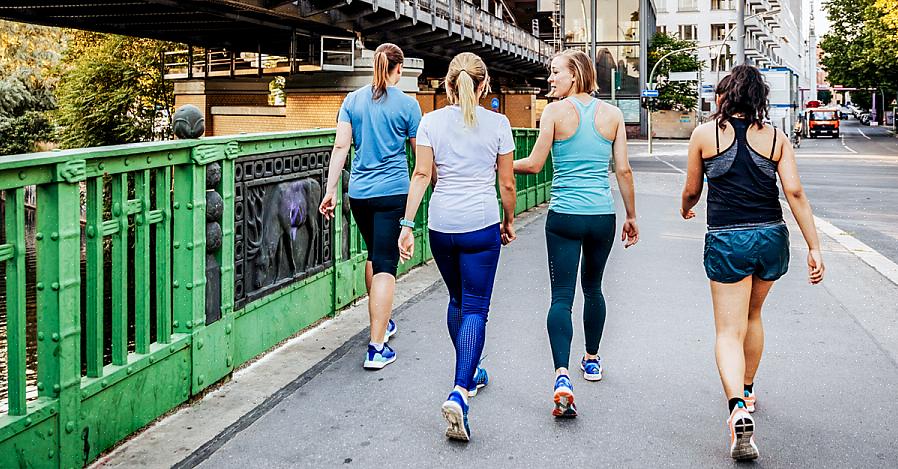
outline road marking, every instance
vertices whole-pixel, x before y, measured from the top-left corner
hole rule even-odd
[[[871,137],[867,136],[865,133],[864,134],[860,128],[857,128],[858,132],[859,133],[864,137],[869,140],[871,140]]]
[[[850,152],[854,154],[857,154],[857,152],[846,145],[845,140],[844,134],[840,134],[840,140],[842,144],[843,147]]]
[[[880,273],[893,283],[898,285],[898,265],[864,243],[818,216],[814,216],[814,220],[815,224],[819,230],[834,240],[865,263]],[[664,163],[673,168],[682,174],[687,174],[683,170],[655,156],[655,159]],[[782,205],[791,213],[791,209],[788,204],[784,199],[780,199]]]
[[[828,222],[814,215],[814,220],[819,230],[832,238],[842,246],[855,255],[875,270],[883,275],[894,284],[898,285],[898,265],[887,258],[869,246]]]
[[[674,165],[657,157],[658,156],[653,155],[654,159],[663,163],[677,171],[681,173],[681,174],[685,174],[687,173]]]

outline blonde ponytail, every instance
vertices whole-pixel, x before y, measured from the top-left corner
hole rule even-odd
[[[458,96],[458,101],[464,120],[466,126],[471,127],[475,127],[477,123],[476,120],[476,110],[479,100],[475,93],[474,83],[472,77],[463,69],[459,74],[456,81],[456,85]]]
[[[404,55],[401,49],[396,45],[389,43],[384,43],[377,48],[374,55],[373,66],[373,78],[372,82],[373,94],[373,100],[377,101],[386,94],[389,83],[389,76],[392,71],[404,61]]]
[[[465,52],[457,55],[450,63],[448,72],[445,80],[448,100],[451,104],[457,104],[461,109],[465,125],[469,127],[477,126],[476,113],[481,95],[489,90],[489,78],[486,66],[480,57],[472,53]],[[478,94],[478,89],[483,85],[482,91]]]

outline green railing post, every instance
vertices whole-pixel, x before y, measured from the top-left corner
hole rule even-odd
[[[81,400],[80,391],[81,372],[80,367],[80,274],[79,266],[80,240],[80,201],[78,182],[85,179],[85,160],[71,160],[56,165],[53,182],[37,186],[37,228],[36,232],[37,266],[38,348],[38,395],[43,398],[56,398],[58,403],[58,465],[63,468],[84,465],[79,417]]]
[[[17,188],[7,192],[6,202],[4,207],[6,216],[5,225],[9,257],[5,263],[7,311],[8,370],[8,414],[14,416],[21,416],[27,413],[26,398],[26,278],[25,274],[26,260],[25,227],[25,206],[24,189]]]
[[[193,164],[175,166],[174,174],[173,230],[174,234],[172,241],[173,253],[173,294],[174,332],[179,333],[191,334],[194,327],[203,325],[205,320],[205,290],[205,167]]]

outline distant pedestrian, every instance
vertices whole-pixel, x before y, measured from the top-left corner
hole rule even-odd
[[[609,182],[609,161],[614,158],[616,177],[626,212],[621,238],[628,248],[638,242],[633,176],[627,156],[625,124],[622,113],[617,107],[591,96],[597,88],[595,70],[588,56],[580,51],[567,50],[553,57],[549,79],[550,96],[563,99],[549,104],[542,113],[539,135],[529,157],[514,162],[515,173],[534,174],[542,170],[551,149],[553,170],[551,197],[545,228],[551,286],[551,306],[548,313],[547,326],[556,376],[553,396],[555,417],[573,417],[577,415],[568,368],[573,331],[572,308],[580,263],[582,257],[581,281],[584,298],[583,320],[586,351],[579,364],[585,380],[596,381],[602,380],[603,368],[598,353],[606,316],[606,306],[602,290],[603,273],[615,236],[616,210]]]
[[[348,191],[351,211],[368,250],[368,259],[365,272],[366,288],[369,296],[370,340],[363,365],[366,369],[380,369],[396,360],[396,354],[386,343],[397,330],[391,316],[399,252],[396,243],[400,228],[399,223],[405,207],[409,184],[406,144],[408,139],[414,149],[416,135],[421,116],[420,106],[415,99],[405,94],[396,86],[402,77],[404,56],[400,48],[386,42],[376,49],[373,64],[373,82],[347,95],[339,111],[336,136],[329,167],[327,189],[320,205],[320,212],[328,219],[334,218],[337,196],[337,186],[352,142],[356,150],[352,161]]]
[[[737,460],[756,459],[759,454],[754,438],[755,424],[752,414],[757,406],[754,379],[762,354],[764,337],[761,315],[763,304],[774,282],[787,272],[789,260],[789,233],[784,222],[777,185],[777,173],[784,193],[809,249],[807,260],[810,284],[817,284],[823,280],[824,265],[811,209],[800,182],[793,150],[784,132],[762,122],[767,118],[769,89],[757,68],[740,64],[716,86],[718,110],[713,116],[713,121],[699,126],[693,133],[689,145],[687,178],[683,192],[681,214],[684,219],[691,219],[702,192],[704,174],[708,180],[707,215],[708,232],[705,237],[704,266],[710,282],[716,329],[715,357],[729,408],[730,455]]]
[[[398,241],[402,259],[409,260],[414,254],[414,219],[435,167],[437,176],[429,207],[429,238],[433,257],[449,292],[447,319],[449,334],[455,348],[455,386],[442,406],[442,412],[448,423],[446,434],[450,438],[468,441],[471,435],[468,419],[468,399],[489,382],[487,371],[480,364],[485,341],[486,325],[501,246],[515,240],[514,225],[516,194],[513,166],[514,139],[507,117],[479,106],[478,101],[489,91],[489,77],[486,65],[476,54],[462,53],[451,60],[445,82],[449,105],[423,116],[418,133],[416,160],[401,236]],[[504,215],[501,219],[496,194],[497,181]]]

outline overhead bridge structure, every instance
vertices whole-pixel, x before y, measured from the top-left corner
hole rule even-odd
[[[554,51],[552,46],[512,23],[464,0],[308,0],[290,1],[266,0],[10,0],[0,3],[0,18],[16,21],[167,40],[205,49],[274,55],[286,58],[291,72],[323,65],[328,59],[325,38],[345,39],[342,47],[351,49],[359,39],[369,47],[381,42],[393,42],[403,48],[407,55],[442,64],[459,52],[468,51],[481,55],[495,72],[515,75],[544,73],[546,60]]]

